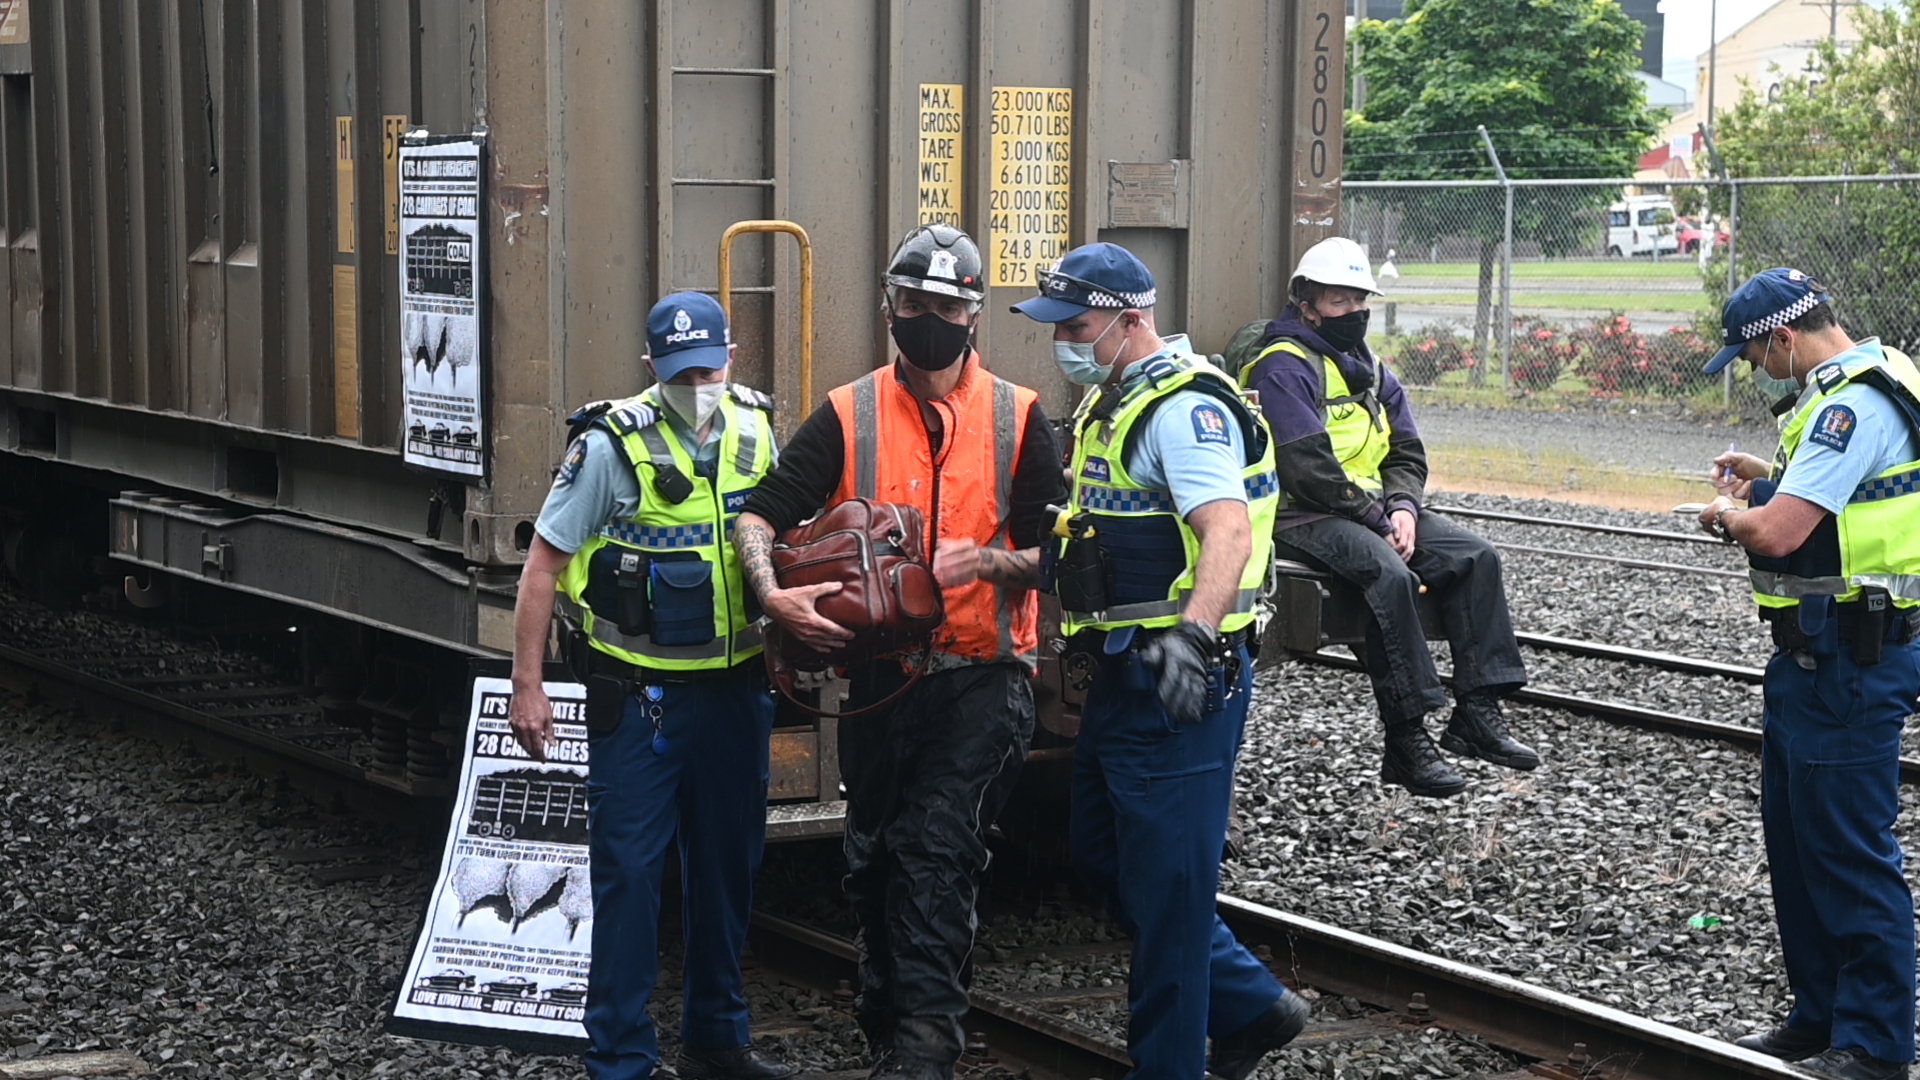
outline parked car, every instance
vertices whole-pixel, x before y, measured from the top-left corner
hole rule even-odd
[[[1681,253],[1692,254],[1697,253],[1703,240],[1710,244],[1709,250],[1726,246],[1730,237],[1725,231],[1715,230],[1710,239],[1704,229],[1689,218],[1677,218],[1674,222],[1676,239]]]
[[[1671,200],[1665,195],[1643,195],[1630,197],[1609,207],[1607,214],[1607,254],[1612,257],[1679,253],[1680,248],[1675,232],[1676,221]]]

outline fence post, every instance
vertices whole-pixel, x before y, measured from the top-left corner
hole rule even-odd
[[[1513,252],[1512,241],[1514,214],[1514,191],[1512,182],[1506,173],[1484,125],[1478,125],[1478,131],[1504,192],[1503,235],[1501,258],[1501,279],[1500,331],[1502,382],[1503,390],[1510,393],[1512,389],[1512,379],[1510,367],[1512,338],[1511,289]]]
[[[1737,246],[1739,230],[1739,185],[1729,179],[1728,184],[1730,193],[1728,227],[1728,253],[1727,287],[1730,298],[1739,284],[1737,262]],[[1723,372],[1723,404],[1731,404],[1733,378],[1732,368],[1730,364]]]

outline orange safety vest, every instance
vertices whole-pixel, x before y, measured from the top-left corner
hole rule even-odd
[[[977,352],[969,354],[958,385],[948,396],[928,402],[942,417],[945,433],[936,461],[919,403],[890,364],[829,393],[843,430],[845,466],[832,505],[858,497],[919,507],[927,525],[929,563],[939,539],[963,539],[979,545],[1017,549],[1008,534],[1013,480],[1028,417],[1038,393],[987,373]],[[942,588],[947,621],[935,635],[936,668],[954,665],[937,654],[964,662],[1019,661],[1032,670],[1037,664],[1037,595],[1033,589],[1008,589],[981,579],[964,585]]]

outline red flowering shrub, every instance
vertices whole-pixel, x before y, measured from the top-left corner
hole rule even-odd
[[[1625,315],[1615,313],[1571,334],[1581,353],[1578,370],[1595,396],[1643,395],[1685,397],[1711,381],[1699,370],[1715,348],[1690,326],[1678,326],[1648,336],[1635,330]]]
[[[1536,317],[1521,317],[1514,320],[1510,361],[1510,371],[1513,385],[1531,394],[1550,389],[1578,356],[1579,348],[1563,328]]]
[[[1421,332],[1399,340],[1391,355],[1382,355],[1382,360],[1393,368],[1403,383],[1411,385],[1434,385],[1445,373],[1474,367],[1475,359],[1469,338],[1450,323],[1442,321],[1428,324]]]

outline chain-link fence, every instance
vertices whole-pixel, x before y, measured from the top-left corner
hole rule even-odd
[[[1719,343],[1718,312],[1733,285],[1770,265],[1799,267],[1831,287],[1842,323],[1856,338],[1873,335],[1905,349],[1920,340],[1920,291],[1912,287],[1920,267],[1920,176],[1752,179],[1654,184],[1616,179],[1407,183],[1353,181],[1345,185],[1344,232],[1368,249],[1386,295],[1375,306],[1369,342],[1406,382],[1472,401],[1486,394],[1559,405],[1575,400],[1682,401],[1759,407],[1742,380],[1703,376],[1698,369]]]

